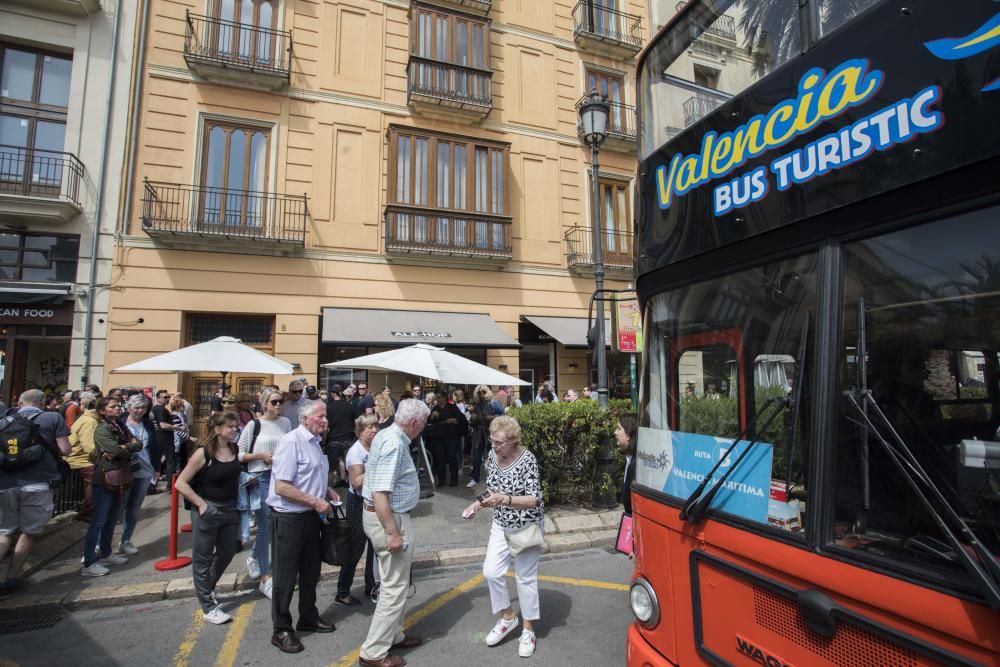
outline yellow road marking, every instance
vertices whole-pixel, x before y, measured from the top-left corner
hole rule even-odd
[[[252,603],[241,605],[235,616],[231,627],[215,663],[216,667],[232,667],[235,663],[240,643],[245,633],[257,602],[255,599]]]
[[[196,643],[203,624],[201,609],[196,609],[193,614],[193,619],[186,632],[183,640],[174,658],[174,667],[187,667],[189,658]]]
[[[629,585],[595,580],[582,579],[545,575],[538,575],[538,580],[577,586],[603,589],[621,591],[629,591]],[[507,576],[514,576],[509,571]]]
[[[459,596],[474,588],[483,582],[483,576],[480,573],[452,589],[444,593],[405,618],[403,626],[404,630],[411,627]],[[360,656],[360,647],[331,665],[331,667],[350,667],[355,664]]]

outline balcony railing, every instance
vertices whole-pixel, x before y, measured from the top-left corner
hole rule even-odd
[[[292,51],[291,31],[281,31],[194,14],[187,12],[184,53],[189,65],[198,64],[255,72],[288,79],[290,72],[290,62]]]
[[[492,108],[492,71],[463,66],[411,55],[408,64],[408,98],[422,101],[463,108],[473,108],[478,111],[488,113]]]
[[[633,236],[631,232],[604,229],[601,234],[604,266],[609,270],[632,271],[634,267],[633,250]],[[565,238],[567,245],[567,262],[570,269],[592,269],[594,262],[594,246],[591,226],[573,226],[566,231]]]
[[[0,145],[0,194],[63,200],[81,207],[80,194],[81,181],[84,175],[84,167],[77,157],[68,153],[4,145]]]
[[[511,217],[480,213],[466,212],[389,204],[385,212],[386,236],[386,252],[393,254],[417,254],[475,258],[510,259],[512,255],[511,238]]]
[[[733,17],[729,15],[721,15],[710,25],[704,31],[708,33],[721,38],[736,41],[736,32],[735,21]],[[676,9],[679,12],[687,3],[685,0],[677,4]]]
[[[687,99],[683,104],[683,108],[685,127],[692,125],[700,119],[710,114],[723,104],[723,100],[713,98],[701,95],[696,95]]]
[[[160,183],[145,180],[142,213],[142,228],[151,236],[182,238],[224,239],[272,245],[304,246],[308,203],[305,195],[289,195],[201,186]]]
[[[634,142],[637,138],[636,123],[636,111],[635,107],[620,103],[608,101],[610,105],[607,132],[608,138]],[[585,95],[577,102],[577,110],[590,97]],[[582,124],[578,121],[578,134],[583,135]]]
[[[602,6],[595,0],[580,0],[573,9],[574,25],[574,35],[578,36],[582,34],[594,37],[602,41],[610,41],[637,51],[642,47],[642,40],[641,17]]]

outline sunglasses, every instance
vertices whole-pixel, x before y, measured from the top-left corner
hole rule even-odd
[[[287,393],[294,394],[299,394],[303,393],[303,390],[299,389],[301,390],[289,390],[289,392]]]
[[[270,405],[274,406],[278,406],[283,404],[284,401],[281,399],[273,399],[269,401]]]

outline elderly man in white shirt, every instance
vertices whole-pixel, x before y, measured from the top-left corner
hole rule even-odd
[[[339,496],[328,484],[329,462],[322,448],[322,439],[328,427],[325,405],[320,402],[311,402],[300,408],[297,420],[301,425],[284,436],[273,455],[270,488],[267,502],[271,509],[273,590],[272,607],[273,634],[271,643],[285,653],[300,653],[304,648],[294,630],[327,633],[335,631],[335,626],[320,617],[316,602],[321,563],[321,520],[330,510],[329,500],[340,502]],[[297,579],[299,587],[298,622],[293,631],[290,606]]]

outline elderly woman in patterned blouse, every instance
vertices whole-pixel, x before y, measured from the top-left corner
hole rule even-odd
[[[518,644],[520,657],[530,657],[534,652],[536,640],[532,623],[540,618],[537,576],[541,545],[525,547],[514,556],[508,539],[511,534],[527,530],[541,530],[544,510],[539,470],[535,456],[521,445],[521,427],[512,416],[497,416],[490,424],[490,451],[486,462],[487,489],[462,515],[469,520],[483,507],[495,510],[482,573],[488,582],[493,612],[501,616],[486,638],[487,646],[495,646],[518,627],[518,620],[511,605],[505,578],[509,565],[513,559],[519,601],[523,618],[523,630]]]

